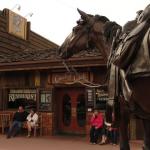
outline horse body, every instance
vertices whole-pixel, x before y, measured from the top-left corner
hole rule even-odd
[[[150,28],[149,28],[144,37],[141,44],[140,48],[137,53],[136,58],[133,62],[131,66],[130,65],[129,73],[131,77],[131,84],[133,92],[132,98],[141,108],[144,111],[148,114],[149,112],[149,115],[147,115],[148,118],[147,119],[150,119],[150,99],[150,92],[149,88],[150,82],[150,50],[148,47],[150,44]],[[142,115],[141,114],[140,117],[145,118],[147,117]]]
[[[119,50],[120,46],[119,47],[114,55],[112,62],[125,72],[125,77],[128,81],[129,84],[132,91],[132,94],[131,101],[136,103],[146,114],[150,113],[150,100],[149,102],[150,94],[149,86],[150,84],[150,54],[149,56],[150,51],[149,47],[150,43],[150,32],[149,21],[145,23],[144,24],[143,29],[141,29],[141,25],[137,25],[135,29],[129,33],[129,34],[121,44],[121,51],[120,48]],[[145,118],[145,116],[141,115],[139,116]],[[127,56],[127,60],[123,60],[126,58]],[[139,31],[135,31],[138,30],[139,28]],[[150,118],[146,118],[149,119],[150,119]]]
[[[143,50],[148,50],[150,43],[150,35],[148,29],[147,34],[147,38],[144,36],[142,44],[138,45],[141,47],[137,49],[138,52],[134,60],[130,66],[130,74],[127,75],[127,69],[122,68],[118,65],[119,73],[122,69],[124,76],[122,78],[121,92],[122,94],[118,93],[117,98],[119,98],[120,108],[120,150],[130,150],[128,139],[128,126],[130,110],[130,104],[132,105],[133,111],[137,116],[143,119],[145,134],[144,142],[145,146],[145,150],[150,150],[150,120],[149,122],[150,116],[150,92],[149,88],[150,82],[150,70],[142,72],[143,67],[140,66],[143,60],[143,66],[146,60],[141,57],[141,54],[147,58],[149,53],[143,53],[142,49]],[[75,27],[73,29],[72,35],[68,37],[59,49],[59,53],[62,58],[66,59],[70,57],[74,54],[86,49],[92,46],[96,47],[101,50],[106,61],[108,60],[108,64],[111,66],[112,61],[114,61],[114,56],[117,52],[113,51],[118,45],[119,41],[113,45],[111,49],[110,46],[114,36],[115,36],[118,28],[120,28],[118,25],[112,28],[116,30],[113,33],[111,27],[107,32],[110,37],[108,38],[109,42],[105,43],[104,39],[105,31],[103,35],[103,33],[107,19],[107,18],[103,16],[99,19],[96,19],[96,17],[91,15],[90,16],[83,12],[79,10],[82,19],[80,23]],[[123,91],[127,88],[122,85],[126,85],[126,81],[128,81],[127,90],[129,87],[132,92],[131,99],[122,97]],[[137,70],[137,65],[141,70],[138,69],[139,72],[133,72]],[[112,86],[110,90],[116,85],[112,83]],[[114,92],[114,100],[116,95],[116,92]],[[145,48],[145,41],[148,43]],[[108,57],[108,55],[111,51],[111,55]],[[139,62],[136,58],[140,59],[140,64]],[[150,60],[148,57],[147,62],[149,62]],[[140,74],[144,76],[136,76]],[[147,65],[149,68],[150,66],[148,63]],[[125,58],[121,61],[124,62]],[[109,104],[112,106],[114,103]],[[126,78],[131,77],[133,78]],[[139,63],[139,67],[138,64]]]
[[[128,85],[132,93],[129,98],[125,99],[128,101],[129,109],[130,111],[143,120],[144,132],[144,150],[150,150],[150,128],[148,127],[150,124],[150,92],[149,88],[150,82],[150,46],[149,48],[150,42],[150,19],[148,19],[138,25],[138,24],[131,30],[121,42],[117,45],[116,50],[111,61],[113,63],[119,68],[120,72],[123,71],[125,75],[125,79],[121,81],[127,80]],[[124,143],[121,146],[121,150],[125,150],[129,149],[128,144],[123,142],[120,144]],[[112,25],[111,29],[107,29],[111,32],[108,34],[112,34],[113,30],[113,26]],[[125,87],[121,86],[122,90],[122,94],[124,94],[123,91]],[[123,122],[122,120],[120,126],[120,127]],[[123,96],[126,98],[126,95]]]

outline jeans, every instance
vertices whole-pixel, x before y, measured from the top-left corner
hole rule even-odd
[[[117,144],[118,142],[118,130],[112,130],[110,133],[110,139],[113,144]]]
[[[22,126],[22,122],[18,121],[13,121],[12,125],[11,126],[8,131],[7,136],[7,137],[16,136],[19,132],[20,131]]]
[[[92,126],[90,130],[90,142],[93,143],[97,143],[98,142],[98,138],[99,138],[101,132],[101,128],[95,129],[96,128]]]

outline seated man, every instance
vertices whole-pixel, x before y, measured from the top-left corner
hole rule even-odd
[[[13,122],[9,129],[7,134],[7,138],[11,138],[9,137],[14,136],[12,137],[16,136],[18,134],[22,126],[24,121],[26,121],[27,113],[26,111],[25,113],[23,106],[19,106],[18,111],[14,114],[13,118]]]
[[[30,113],[27,117],[27,123],[28,133],[27,137],[30,137],[31,136],[31,132],[32,128],[34,128],[38,121],[38,116],[36,112],[35,113],[35,109],[32,109],[31,108]]]
[[[107,131],[107,138],[110,138],[108,139],[111,144],[116,145],[117,145],[118,141],[118,128],[115,124],[114,125],[112,121],[112,123],[105,122],[105,124],[107,128],[106,127]],[[114,112],[112,115],[112,119],[114,120]]]

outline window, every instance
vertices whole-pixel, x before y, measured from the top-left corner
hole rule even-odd
[[[85,96],[82,94],[78,96],[77,101],[77,122],[80,127],[81,127],[85,126],[86,122],[86,111]]]
[[[71,122],[71,99],[69,95],[67,94],[66,93],[63,97],[62,114],[63,112],[63,123],[65,126],[69,126]]]
[[[42,91],[41,90],[40,95],[39,110],[42,111],[52,111],[52,91]]]

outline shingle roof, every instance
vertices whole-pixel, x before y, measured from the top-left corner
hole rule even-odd
[[[11,53],[7,53],[5,54],[0,52],[0,63],[5,63],[18,62],[35,61],[40,60],[38,61],[43,60],[58,60],[59,58],[57,54],[57,49],[47,49],[43,50],[26,50],[18,52]],[[85,51],[81,51],[80,53],[74,55],[73,58],[91,57],[93,57],[101,56],[101,54],[99,50],[98,49],[94,49],[94,50]]]

